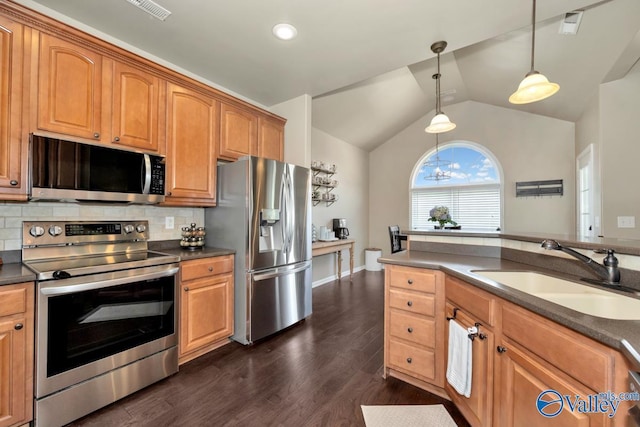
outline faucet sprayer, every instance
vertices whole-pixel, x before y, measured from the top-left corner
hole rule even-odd
[[[614,285],[619,285],[620,279],[620,273],[618,267],[618,260],[614,254],[614,250],[609,249],[606,256],[603,261],[603,266],[596,261],[572,249],[561,246],[557,241],[548,239],[542,242],[541,247],[548,250],[560,250],[578,259],[594,270],[607,284]]]

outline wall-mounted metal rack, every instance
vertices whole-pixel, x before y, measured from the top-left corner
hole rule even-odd
[[[516,197],[540,196],[547,195],[563,195],[563,182],[562,178],[557,180],[546,180],[522,182],[516,182]]]

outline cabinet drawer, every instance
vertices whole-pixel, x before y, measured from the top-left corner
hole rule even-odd
[[[219,257],[215,257],[193,260],[182,262],[181,268],[182,270],[181,275],[183,281],[225,273],[232,272],[233,268],[234,260],[233,256],[221,256]]]
[[[27,285],[11,285],[0,287],[0,300],[3,302],[0,305],[0,317],[18,314],[25,313],[27,309]]]
[[[502,309],[502,316],[503,334],[517,342],[535,354],[576,379],[593,390],[609,390],[613,384],[614,366],[614,355],[612,350],[582,335],[520,307],[504,302]],[[578,357],[567,357],[574,354]]]
[[[389,292],[389,307],[404,310],[413,313],[432,317],[435,313],[435,297],[430,294],[421,294],[409,292],[405,292],[391,288]]]
[[[433,351],[423,349],[394,340],[389,340],[389,365],[390,367],[409,374],[418,378],[433,381],[435,376],[435,356]]]
[[[495,318],[494,307],[495,299],[485,292],[465,283],[458,279],[447,275],[445,279],[445,289],[446,297],[454,306],[459,308],[463,305],[465,311],[472,315],[475,320],[487,325],[495,325]]]
[[[389,331],[390,335],[399,338],[421,345],[431,348],[435,348],[435,339],[436,335],[435,330],[435,320],[430,320],[392,310],[391,309],[389,319]]]
[[[428,270],[405,267],[391,266],[389,274],[391,288],[394,287],[431,293],[435,293],[436,283],[436,272]]]

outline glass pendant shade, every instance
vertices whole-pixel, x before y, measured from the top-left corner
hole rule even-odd
[[[425,128],[425,132],[430,133],[441,133],[446,132],[452,130],[456,127],[455,123],[451,122],[447,115],[441,112],[435,116],[431,121],[429,126]]]
[[[536,71],[530,73],[523,79],[518,88],[509,98],[509,102],[513,104],[524,104],[539,101],[548,98],[557,92],[560,88],[558,84],[547,81],[549,80],[543,75]]]

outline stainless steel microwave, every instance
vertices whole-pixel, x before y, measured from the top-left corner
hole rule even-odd
[[[106,146],[102,146],[64,140],[32,134],[29,149],[30,171],[30,200],[119,202],[149,204],[164,202],[165,197],[165,162],[162,156],[123,150]]]

